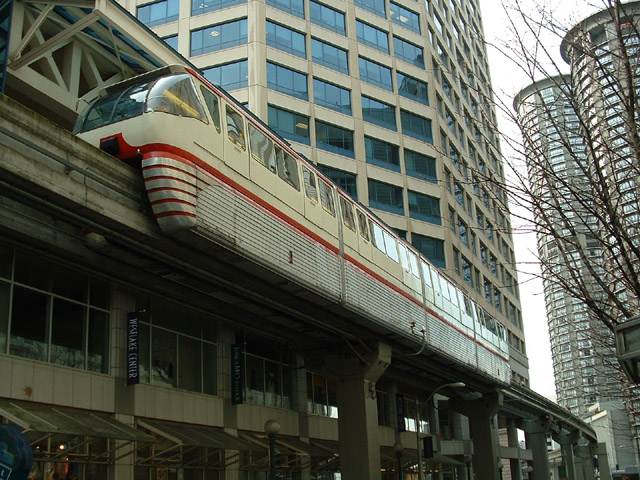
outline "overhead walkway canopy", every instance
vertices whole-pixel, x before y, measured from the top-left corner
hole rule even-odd
[[[4,3],[3,13],[9,13],[9,22],[3,22],[1,34],[8,35],[8,42],[0,42],[5,58],[5,93],[67,128],[72,126],[79,111],[106,86],[167,64],[191,64],[113,0],[55,0],[49,1],[13,0],[12,4]]]

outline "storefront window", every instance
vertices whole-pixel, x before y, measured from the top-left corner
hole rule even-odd
[[[217,347],[215,343],[215,321],[199,312],[180,304],[162,299],[139,296],[136,300],[136,310],[140,312],[139,341],[139,357],[140,381],[166,387],[176,388],[214,395],[217,394]]]
[[[87,274],[0,244],[0,352],[78,369],[84,369],[100,373],[108,373],[110,287],[109,283],[92,277]]]
[[[245,376],[245,401],[251,403],[289,409],[293,408],[292,394],[293,390],[292,378],[293,378],[289,351],[279,345],[270,343],[259,337],[241,332],[236,341],[244,346]]]
[[[307,409],[309,413],[336,418],[338,418],[337,397],[337,385],[334,381],[313,373],[307,371]]]

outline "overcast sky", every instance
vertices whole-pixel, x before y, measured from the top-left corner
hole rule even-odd
[[[545,397],[555,399],[555,388],[542,283],[532,272],[539,273],[535,254],[536,250],[536,237],[525,225],[513,218],[513,235],[518,265],[522,309],[530,371],[531,388]],[[514,97],[520,90],[530,84],[530,80],[503,54],[491,45],[502,46],[514,38],[505,12],[515,0],[479,0],[485,34],[488,44],[488,52],[492,82],[494,91],[505,105],[511,105]],[[542,6],[564,25],[573,26],[579,20],[602,8],[604,0],[553,0],[520,0],[532,15],[537,6]],[[504,115],[497,112],[499,119],[499,129],[517,136],[517,131]],[[560,39],[550,37],[543,41],[549,50],[558,52]],[[501,145],[504,157],[509,157],[515,155],[504,140]],[[561,63],[559,52],[557,62]]]

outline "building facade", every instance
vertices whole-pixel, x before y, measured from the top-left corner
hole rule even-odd
[[[543,266],[544,287],[558,403],[582,418],[601,418],[600,432],[614,448],[610,460],[611,465],[633,465],[637,462],[638,404],[635,393],[627,386],[616,359],[613,333],[593,313],[594,302],[611,311],[619,311],[610,298],[619,298],[624,308],[634,309],[638,299],[626,287],[618,269],[631,268],[632,263],[619,261],[628,245],[633,245],[638,222],[637,162],[635,158],[637,108],[630,114],[627,94],[638,91],[639,80],[635,67],[639,59],[637,22],[639,2],[631,2],[591,15],[568,32],[561,46],[562,57],[571,67],[571,75],[545,78],[523,89],[516,97],[514,105],[521,121],[533,196],[540,201],[534,208],[538,226],[538,250]],[[615,222],[627,233],[612,243],[609,225]],[[578,282],[586,289],[591,307],[575,293]],[[605,214],[605,205],[612,209]]]
[[[558,404],[581,418],[590,418],[594,408],[609,411],[608,420],[615,418],[616,425],[607,434],[608,445],[633,445],[629,421],[624,404],[623,379],[616,365],[613,333],[591,314],[585,301],[574,298],[562,284],[571,281],[572,273],[578,271],[585,277],[589,276],[589,268],[603,268],[604,262],[601,249],[595,245],[590,250],[588,265],[580,257],[572,258],[575,263],[571,269],[566,266],[572,250],[570,241],[563,241],[563,236],[576,235],[578,242],[588,248],[592,233],[597,227],[596,219],[585,211],[584,205],[578,198],[560,208],[552,207],[571,200],[570,192],[581,191],[586,184],[584,169],[587,156],[578,116],[568,101],[566,90],[570,77],[559,76],[541,80],[522,90],[516,98],[515,106],[521,119],[527,151],[528,172],[533,193],[547,209],[536,212],[538,224],[550,223],[549,227],[540,227],[538,233],[538,250],[543,268],[543,283]],[[610,464],[634,464],[635,449],[626,450],[613,447]],[[558,186],[567,190],[563,193],[553,193]]]
[[[443,0],[427,2],[371,0],[323,3],[312,0],[207,2],[164,0],[157,2],[125,2],[126,7],[157,34],[202,70],[208,79],[227,90],[313,162],[347,193],[368,207],[438,266],[444,268],[486,309],[507,326],[512,355],[512,376],[517,383],[528,385],[527,361],[506,192],[501,188],[504,178],[486,52],[482,39],[482,17],[476,1]]]

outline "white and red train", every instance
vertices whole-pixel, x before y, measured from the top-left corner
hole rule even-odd
[[[141,162],[147,193],[160,228],[170,236],[187,231],[222,245],[389,330],[415,341],[417,352],[423,345],[498,383],[509,384],[511,377],[506,329],[412,247],[394,234],[392,230],[332,183],[282,139],[230,97],[189,67],[169,66],[109,87],[79,118],[75,129],[78,136],[123,160]]]

